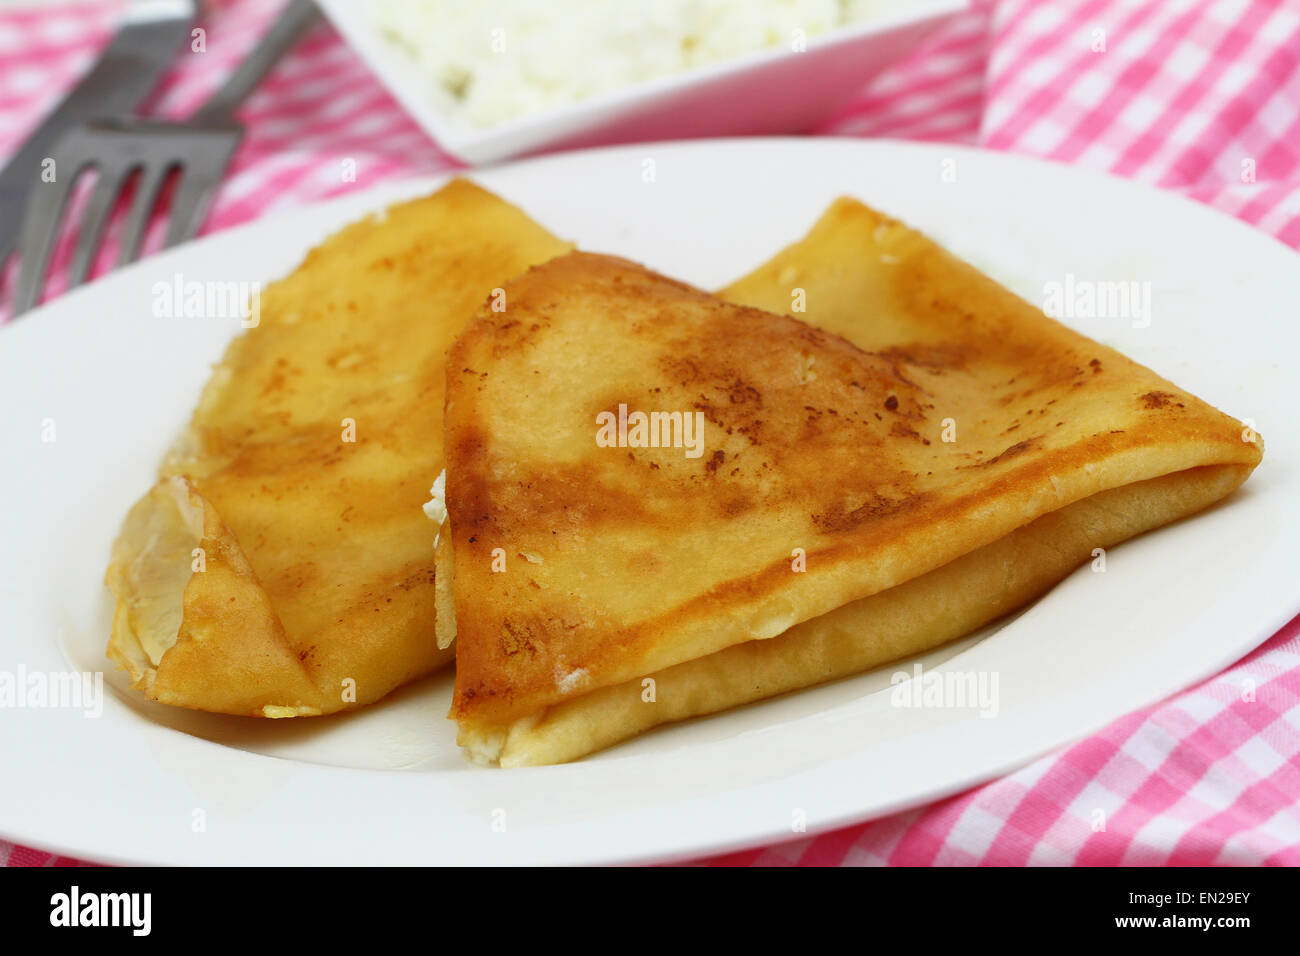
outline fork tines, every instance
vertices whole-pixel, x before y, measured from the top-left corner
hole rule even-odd
[[[169,211],[163,247],[170,247],[196,234],[229,160],[240,140],[239,126],[188,126],[139,120],[99,120],[68,131],[53,149],[53,178],[36,184],[29,200],[20,243],[22,262],[13,302],[14,316],[37,304],[74,185],[85,171],[95,169],[99,175],[81,218],[67,287],[74,288],[88,277],[110,216],[128,182],[136,182],[118,256],[119,266],[139,257],[147,225],[165,183],[174,173],[177,181]]]

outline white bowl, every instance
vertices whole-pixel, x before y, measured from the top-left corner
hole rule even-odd
[[[349,0],[317,0],[333,24],[416,121],[448,152],[471,165],[550,149],[706,136],[803,132],[848,102],[867,80],[905,55],[924,37],[967,6],[966,0],[899,0],[897,9],[809,40],[805,52],[772,48],[658,79],[485,128],[469,126],[440,106],[429,80],[380,36],[368,5]]]

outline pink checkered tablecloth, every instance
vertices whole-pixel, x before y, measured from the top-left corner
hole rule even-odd
[[[965,143],[1080,164],[1174,190],[1223,210],[1300,249],[1300,0],[1047,0],[985,0],[941,31],[816,132],[827,135],[889,137]],[[1008,776],[939,803],[848,829],[707,861],[743,865],[976,864],[1300,864],[1300,616],[1251,654],[1206,683],[1116,722],[1096,735]],[[457,165],[419,130],[329,27],[321,26],[294,50],[240,111],[249,130],[204,231],[384,181],[447,170]],[[83,4],[0,12],[0,158],[11,153],[108,39],[117,5]],[[154,113],[182,116],[200,101],[256,39],[281,0],[220,2],[207,16],[207,54],[182,57],[152,103]],[[66,865],[78,862],[0,842],[0,861],[12,865]],[[356,183],[341,183],[337,171],[343,158],[356,160]],[[1104,831],[1092,829],[1098,808],[1107,816]]]

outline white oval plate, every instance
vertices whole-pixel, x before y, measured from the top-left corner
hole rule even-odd
[[[0,835],[19,842],[108,863],[555,863],[669,860],[791,838],[798,818],[814,833],[933,800],[998,775],[1220,670],[1268,637],[1300,608],[1300,449],[1294,435],[1300,396],[1288,365],[1299,352],[1300,257],[1263,234],[1188,201],[1117,180],[1020,158],[962,149],[882,142],[778,139],[644,145],[550,157],[478,173],[475,178],[586,248],[621,254],[703,287],[719,287],[801,235],[833,197],[848,192],[907,220],[1040,304],[1048,281],[1151,282],[1151,324],[1106,318],[1072,323],[1259,428],[1267,440],[1266,459],[1244,489],[1211,512],[1113,549],[1104,575],[1083,568],[1018,617],[924,659],[933,667],[998,674],[998,713],[891,707],[889,677],[898,667],[653,733],[576,765],[504,771],[469,767],[455,750],[447,676],[430,679],[354,716],[262,722],[193,713],[143,703],[111,672],[98,719],[73,709],[0,709]],[[109,609],[101,581],[111,541],[127,508],[149,485],[158,459],[193,407],[209,367],[238,328],[234,320],[152,318],[153,284],[186,280],[263,281],[282,275],[331,230],[397,199],[434,190],[437,180],[374,189],[190,243],[69,294],[0,331],[0,529],[4,624],[0,676],[103,668]]]

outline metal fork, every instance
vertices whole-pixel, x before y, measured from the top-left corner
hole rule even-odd
[[[314,0],[293,0],[254,49],[217,92],[184,123],[131,119],[100,119],[72,129],[62,137],[52,151],[54,182],[40,182],[30,197],[21,239],[22,262],[13,302],[14,317],[37,304],[72,187],[85,169],[96,168],[99,175],[81,221],[69,277],[69,288],[82,284],[88,275],[107,222],[127,181],[139,177],[127,219],[117,266],[133,262],[139,255],[145,230],[164,182],[174,170],[178,178],[163,244],[168,248],[193,236],[203,222],[230,159],[242,138],[243,128],[233,117],[234,111],[282,55],[319,16]]]

